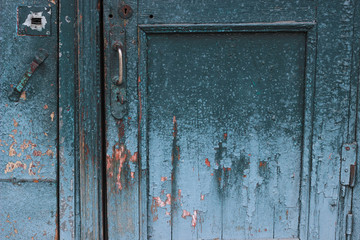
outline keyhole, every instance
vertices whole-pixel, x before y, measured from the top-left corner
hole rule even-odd
[[[131,17],[133,12],[132,8],[128,5],[123,5],[119,10],[119,14],[121,18],[127,19]]]

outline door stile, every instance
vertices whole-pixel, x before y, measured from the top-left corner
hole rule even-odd
[[[140,222],[139,209],[139,185],[142,177],[139,164],[140,155],[138,149],[138,135],[139,131],[138,124],[138,96],[137,92],[138,84],[137,64],[138,60],[137,37],[137,0],[125,1],[127,2],[109,1],[104,1],[103,27],[104,31],[104,68],[105,90],[105,123],[106,165],[106,183],[107,203],[106,201],[107,211],[106,215],[108,235],[108,239],[139,239],[139,226]],[[119,85],[116,84],[119,78],[119,64],[120,58],[114,45],[120,45],[122,50],[123,70],[123,83]],[[125,89],[124,104],[120,106],[113,94],[116,94],[118,89]],[[121,118],[112,111],[120,110],[116,107],[126,107],[126,112]]]
[[[344,231],[344,219],[343,214],[339,214],[344,206],[341,199],[342,194],[340,180],[340,175],[341,152],[342,146],[348,139],[349,112],[351,76],[351,64],[353,33],[354,9],[355,1],[349,1],[340,5],[335,1],[320,2],[317,3],[317,21],[319,24],[317,28],[316,90],[316,94],[313,143],[311,183],[310,211],[309,232],[308,239],[345,239],[340,232]],[[330,17],[329,12],[335,12]]]
[[[104,239],[103,222],[103,214],[102,203],[103,199],[102,168],[103,164],[102,153],[102,140],[103,136],[102,129],[102,107],[101,94],[102,84],[100,53],[100,47],[101,43],[100,36],[100,14],[101,8],[98,1],[92,0],[88,1],[77,1],[77,43],[78,49],[77,70],[78,68],[77,109],[78,127],[75,132],[79,137],[79,165],[80,181],[79,185],[80,191],[80,215],[81,219],[80,234],[80,239]]]
[[[316,62],[317,40],[316,31],[317,33],[317,25],[315,25],[307,32],[306,47],[305,81],[305,94],[304,123],[302,145],[302,158],[300,194],[300,202],[301,206],[300,210],[299,233],[299,239],[307,239],[309,219],[310,200],[311,190],[311,180],[312,158],[313,132],[314,111],[315,89]]]
[[[79,239],[80,235],[79,200],[79,176],[78,172],[79,168],[78,163],[78,135],[76,134],[77,124],[76,87],[77,89],[76,72],[76,61],[77,57],[76,52],[77,48],[75,39],[76,25],[76,0],[61,0],[59,3],[59,22],[58,26],[59,34],[59,40],[58,44],[59,50],[59,102],[58,100],[59,108],[59,129],[58,146],[59,150],[58,159],[59,168],[58,175],[58,209],[58,235],[58,239]]]
[[[360,1],[357,1],[354,5],[354,13],[355,11],[354,21],[353,54],[353,58],[352,89],[351,99],[355,101],[350,105],[355,107],[351,109],[351,121],[349,132],[355,134],[354,138],[359,144],[360,140],[359,138],[360,134],[360,123],[359,119],[360,113],[360,109],[359,105],[360,101],[360,93],[359,95],[360,87],[360,13]],[[352,208],[353,219],[352,234],[352,239],[360,239],[360,176],[360,168],[359,155],[360,157],[359,145],[356,157],[356,170],[355,185],[353,189]]]

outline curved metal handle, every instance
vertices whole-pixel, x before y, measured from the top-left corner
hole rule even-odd
[[[19,99],[23,90],[28,82],[30,78],[35,71],[44,61],[48,56],[48,52],[44,49],[40,48],[35,56],[35,57],[26,71],[22,77],[19,82],[13,90],[13,91],[9,96],[9,100],[15,102],[19,101]]]
[[[117,81],[116,80],[116,85],[121,85],[123,82],[123,56],[122,49],[120,45],[116,45],[117,53],[118,51],[119,63],[119,77]]]

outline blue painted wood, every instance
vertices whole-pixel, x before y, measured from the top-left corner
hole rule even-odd
[[[105,84],[106,150],[107,219],[108,239],[139,239],[139,235],[140,215],[139,210],[140,206],[139,199],[139,184],[142,177],[140,172],[138,148],[138,106],[139,108],[137,89],[138,85],[137,68],[138,55],[137,42],[137,0],[125,1],[131,8],[134,14],[132,17],[125,19],[121,18],[119,12],[123,5],[113,1],[104,1],[104,12],[103,16],[104,24],[104,44]],[[124,77],[122,86],[126,87],[126,95],[127,113],[123,119],[115,119],[111,112],[112,107],[111,96],[111,86],[119,77],[119,60],[117,52],[113,48],[114,42],[123,45],[124,65]]]
[[[75,129],[77,112],[76,105],[76,65],[75,67],[77,53],[75,37],[76,21],[76,1],[70,0],[59,1],[59,18],[60,22],[59,29],[59,117],[59,210],[59,239],[80,239],[79,188],[79,176],[78,151],[79,139]]]
[[[57,159],[58,97],[57,72],[57,3],[47,1],[26,1],[18,2],[0,1],[2,8],[0,16],[1,25],[0,32],[0,128],[0,217],[0,239],[53,239],[58,237],[57,218],[57,179],[58,163]],[[17,9],[21,6],[26,6],[23,9],[35,12],[39,9],[47,11],[46,16],[51,15],[46,24],[46,29],[39,32],[39,36],[18,35],[17,30],[20,26],[24,27],[22,20],[18,22]],[[30,64],[39,48],[46,49],[49,54],[48,58],[37,68],[21,95],[19,102],[10,102],[8,97]],[[30,12],[25,16],[20,16],[24,21]]]
[[[1,191],[0,198],[0,204],[1,208],[0,213],[0,238],[3,239],[51,239],[57,239],[58,234],[56,228],[57,216],[57,211],[56,207],[57,203],[56,183],[48,182],[40,182],[36,183],[30,182],[19,182],[15,183],[7,182],[0,182],[0,187]]]
[[[353,30],[354,1],[339,4],[335,1],[319,2],[317,10],[317,44],[316,77],[315,114],[312,154],[311,193],[310,197],[309,230],[308,239],[346,239],[343,233],[345,228],[344,216],[349,208],[350,195],[348,190],[345,190],[345,198],[341,198],[342,192],[339,182],[341,145],[349,140],[347,131],[350,117],[349,112],[351,77],[352,40]],[[331,16],[327,14],[333,12]]]
[[[157,34],[148,36],[148,71],[149,77],[146,83],[148,90],[148,128],[149,174],[148,225],[150,229],[148,235],[155,239],[192,239],[201,238],[248,239],[277,237],[282,238],[296,238],[298,233],[301,156],[302,129],[304,105],[304,94],[305,35],[301,33],[288,34],[268,33],[246,34],[228,33],[226,34],[183,34],[171,35]]]
[[[80,239],[104,239],[103,222],[103,206],[102,195],[103,187],[102,183],[103,159],[102,147],[103,149],[102,110],[101,91],[102,87],[101,74],[101,57],[100,48],[101,44],[100,35],[100,16],[101,6],[98,1],[90,0],[92,1],[77,1],[77,51],[78,49],[77,62],[78,93],[77,106],[78,110],[77,115],[78,123],[76,133],[79,139],[79,165],[80,181],[79,185],[80,191],[80,211],[81,218],[80,235]]]
[[[345,214],[351,207],[351,191],[347,191],[345,198],[341,199],[339,178],[341,145],[345,142],[354,141],[356,93],[352,89],[357,89],[356,67],[351,67],[351,62],[359,62],[353,53],[354,17],[356,1],[342,4],[311,1],[286,3],[279,1],[232,1],[224,3],[197,1],[167,2],[155,1],[139,1],[137,11],[138,37],[138,100],[130,99],[130,103],[138,103],[140,174],[139,202],[140,222],[139,226],[142,239],[192,239],[201,238],[238,239],[277,238],[326,239],[344,239]],[[114,134],[121,131],[135,133],[131,124],[123,129],[109,123],[107,141],[113,142],[109,148],[122,139]],[[116,15],[116,3],[108,1],[108,7],[116,18],[108,22],[115,24],[128,24],[127,20],[119,20]],[[111,76],[116,69],[110,62],[116,62],[110,53],[106,69]],[[274,114],[276,124],[267,123],[266,116],[277,112],[283,114]],[[109,235],[116,237],[115,233],[124,228],[113,226],[109,230]],[[110,204],[121,204],[121,197],[113,197]],[[254,39],[240,40],[233,36],[254,36]],[[119,226],[126,225],[126,220],[117,216]],[[244,80],[253,80],[252,86],[241,85]],[[303,38],[295,40],[288,36],[288,32]],[[122,216],[135,210],[128,206]],[[114,184],[114,178],[108,178],[107,184]],[[130,33],[126,37],[134,40],[130,44],[137,44]],[[329,9],[336,14],[328,18]],[[128,61],[127,66],[133,67],[135,63]],[[284,53],[281,46],[290,47]],[[129,78],[128,82],[135,82],[135,78]],[[128,26],[133,27],[134,21],[130,21]],[[235,74],[245,73],[241,78]]]

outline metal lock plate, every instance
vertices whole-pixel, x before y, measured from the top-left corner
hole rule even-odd
[[[23,6],[19,6],[17,10],[17,31],[18,35],[27,36],[51,36],[51,7],[41,7]]]
[[[355,180],[356,162],[356,158],[357,144],[356,142],[354,143],[350,143],[344,144],[342,148],[341,161],[341,173],[340,180],[342,185],[347,186],[353,187],[354,185]]]
[[[119,119],[123,119],[124,117],[127,113],[127,105],[126,92],[126,88],[124,87],[120,87],[117,85],[113,83],[111,86],[111,112],[114,118]]]

